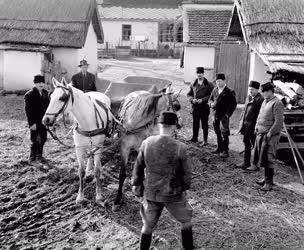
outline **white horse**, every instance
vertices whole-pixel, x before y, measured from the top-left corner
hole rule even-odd
[[[71,84],[67,84],[64,79],[61,83],[53,78],[54,92],[52,93],[50,103],[46,112],[43,118],[43,123],[47,126],[52,126],[59,114],[69,111],[73,116],[77,122],[77,126],[74,130],[73,137],[76,150],[77,159],[79,164],[79,189],[76,201],[77,204],[81,204],[85,201],[84,194],[84,188],[85,166],[90,166],[89,162],[91,158],[94,160],[94,173],[96,181],[96,203],[104,206],[101,188],[102,188],[101,171],[101,153],[103,145],[109,126],[113,120],[113,116],[110,110],[111,102],[109,98],[102,93],[96,92],[91,92],[85,93],[75,88]]]

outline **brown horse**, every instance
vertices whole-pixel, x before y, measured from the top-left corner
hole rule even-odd
[[[157,133],[156,119],[162,111],[173,109],[179,116],[180,105],[178,99],[179,93],[173,94],[170,87],[164,89],[157,94],[152,94],[147,91],[135,91],[126,96],[121,106],[119,113],[119,117],[123,127],[120,131],[121,135],[121,153],[122,163],[120,167],[119,182],[119,186],[116,198],[114,202],[114,210],[117,209],[121,202],[124,181],[126,177],[126,169],[129,159],[130,152],[134,151],[138,152],[140,146],[145,139],[150,136]]]

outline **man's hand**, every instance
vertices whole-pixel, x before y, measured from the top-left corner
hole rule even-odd
[[[210,104],[210,108],[214,108],[215,104],[213,102],[211,103]]]
[[[37,130],[37,126],[38,125],[34,124],[30,127],[30,130],[34,130],[33,131]]]
[[[197,99],[193,99],[192,102],[194,104],[196,104],[198,100]]]
[[[202,103],[202,99],[197,99],[197,103],[200,104]]]

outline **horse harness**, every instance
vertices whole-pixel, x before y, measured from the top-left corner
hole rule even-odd
[[[86,131],[79,128],[78,123],[75,128],[74,128],[76,132],[86,137],[89,137],[92,145],[91,137],[92,137],[103,134],[109,136],[109,112],[112,112],[106,106],[105,104],[98,100],[95,100],[98,105],[104,110],[107,116],[107,123],[105,127],[104,121],[101,118],[100,112],[98,110],[94,102],[92,101],[94,109],[97,129],[90,131]],[[58,88],[63,88],[61,89],[66,90],[67,90],[68,94],[64,91],[64,93],[59,99],[59,100],[64,102],[63,106],[62,106],[58,112],[54,113],[47,113],[44,115],[52,115],[56,118],[62,113],[63,113],[63,117],[64,123],[65,124],[64,112],[66,109],[68,105],[70,98],[73,106],[74,101],[74,97],[72,89],[69,85],[68,87],[62,86],[58,86]],[[55,132],[51,131],[47,125],[46,127],[47,131],[48,131],[53,139],[57,141],[62,145],[71,148],[71,146],[64,144],[58,137]],[[99,118],[101,122],[102,128],[99,128],[99,124],[98,119]]]

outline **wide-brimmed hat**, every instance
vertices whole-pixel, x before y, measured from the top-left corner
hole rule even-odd
[[[89,66],[88,62],[85,60],[81,60],[79,65],[77,66],[80,67],[85,66]]]
[[[177,125],[177,121],[178,121],[177,115],[173,112],[169,111],[165,111],[161,112],[161,113],[159,117],[158,122],[158,123],[166,125]]]

